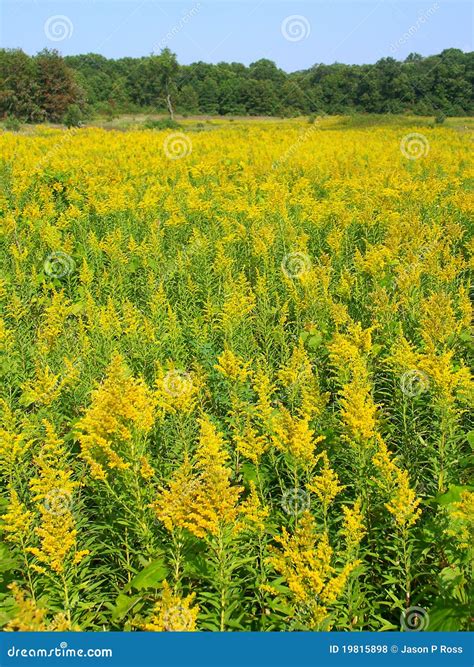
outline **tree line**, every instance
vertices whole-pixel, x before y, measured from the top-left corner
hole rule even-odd
[[[261,59],[247,66],[234,62],[213,64],[198,62],[188,65],[179,65],[174,54],[166,48],[160,54],[137,58],[108,59],[97,53],[62,57],[56,50],[44,50],[32,57],[17,49],[0,49],[0,115],[28,122],[61,122],[68,115],[85,118],[101,115],[112,116],[124,113],[168,111],[173,117],[174,111],[185,114],[211,114],[296,116],[303,114],[340,114],[356,112],[458,116],[474,114],[474,52],[465,53],[458,49],[448,49],[437,55],[425,57],[412,53],[402,62],[388,56],[370,65],[316,64],[309,69],[287,74],[269,59]]]

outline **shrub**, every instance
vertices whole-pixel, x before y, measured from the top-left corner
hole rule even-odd
[[[13,132],[18,132],[21,128],[21,122],[16,118],[12,116],[8,116],[5,121],[4,124],[5,130]]]
[[[145,121],[144,126],[147,129],[159,130],[172,129],[177,129],[181,127],[179,123],[169,118],[164,119],[149,119]]]
[[[69,106],[63,118],[63,123],[67,128],[80,127],[82,123],[82,112],[79,106],[75,104]]]

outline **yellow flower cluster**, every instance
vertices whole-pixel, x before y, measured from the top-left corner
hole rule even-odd
[[[377,481],[382,490],[388,494],[390,499],[385,505],[399,528],[405,529],[415,524],[421,515],[420,500],[416,495],[415,491],[410,487],[408,472],[399,468],[393,460],[391,455],[386,445],[380,437],[378,439],[378,450],[373,458],[373,462],[379,473]]]
[[[106,479],[108,470],[124,470],[131,466],[129,444],[132,439],[148,432],[154,423],[155,401],[153,394],[141,379],[136,379],[131,376],[120,355],[115,354],[107,370],[107,376],[103,383],[93,392],[91,405],[77,424],[78,434],[77,436],[81,446],[81,456],[88,463],[92,477],[98,479]]]
[[[307,484],[307,489],[317,495],[323,507],[324,514],[326,514],[330,505],[334,499],[344,488],[339,482],[339,477],[332,469],[329,464],[329,460],[326,452],[324,451],[316,457],[316,462],[321,459],[323,463],[321,472],[312,478],[311,482]]]
[[[230,485],[231,470],[225,465],[229,458],[222,436],[207,416],[200,420],[200,438],[192,467],[186,459],[172,479],[167,489],[163,490],[153,506],[158,517],[170,531],[177,527],[186,528],[199,538],[204,538],[207,534],[217,535],[223,524],[231,525],[238,514],[237,501],[242,491],[242,487]]]
[[[28,510],[20,500],[18,495],[15,489],[10,489],[9,501],[6,513],[1,516],[2,522],[2,529],[6,534],[6,539],[14,544],[18,544],[24,548],[31,529],[32,519],[32,512]]]
[[[328,533],[317,534],[314,518],[308,513],[304,513],[293,535],[290,535],[284,528],[282,536],[275,539],[282,547],[273,549],[274,555],[270,558],[270,562],[277,572],[282,575],[288,586],[295,603],[306,606],[311,614],[310,627],[317,628],[329,613],[327,606],[333,604],[342,593],[351,573],[357,565],[357,561],[348,563],[338,572],[332,564],[333,558],[333,550],[329,542]]]
[[[366,529],[364,523],[364,518],[361,509],[361,500],[359,497],[352,507],[344,506],[343,511],[344,518],[343,527],[341,531],[345,539],[347,550],[350,554],[357,548],[366,533]]]
[[[227,347],[218,358],[218,363],[214,367],[227,378],[233,381],[242,383],[245,382],[249,374],[249,363],[242,360],[229,349]]]
[[[160,599],[155,605],[152,613],[149,619],[141,625],[141,630],[156,632],[191,632],[196,630],[196,622],[199,612],[199,606],[193,604],[195,593],[182,597],[172,591],[168,583],[164,580],[162,593]]]
[[[79,631],[78,626],[73,626],[64,613],[60,612],[54,615],[52,619],[47,618],[48,610],[37,605],[35,601],[27,597],[23,590],[22,591],[16,583],[10,586],[13,595],[16,607],[13,618],[10,619],[4,628],[5,631],[24,632],[41,632],[45,631],[49,632],[54,631],[60,632],[75,631]]]
[[[454,538],[461,548],[467,550],[470,554],[474,554],[474,493],[469,491],[462,491],[459,502],[452,503],[448,508],[448,512],[450,525],[448,532]]]
[[[197,398],[201,384],[200,377],[196,374],[191,374],[186,371],[177,369],[172,366],[167,372],[160,366],[157,367],[157,376],[155,382],[155,398],[157,407],[162,411],[163,415],[169,413],[174,413],[191,414],[195,409],[197,405]]]
[[[363,330],[359,324],[349,326],[348,334],[335,334],[329,348],[331,361],[337,370],[343,384],[341,391],[341,416],[345,426],[348,439],[359,443],[366,443],[374,437],[376,432],[377,406],[373,400],[372,389],[368,367],[368,358],[372,348],[371,329]]]
[[[31,547],[27,550],[34,555],[39,562],[48,566],[53,572],[62,573],[64,569],[66,560],[70,552],[74,551],[73,562],[77,564],[89,553],[87,550],[75,551],[77,531],[73,514],[74,490],[81,484],[71,479],[72,471],[63,467],[67,459],[62,440],[57,436],[52,425],[44,420],[44,426],[46,434],[42,449],[34,461],[39,475],[31,479],[30,484],[33,500],[37,505],[41,519],[40,525],[34,529],[40,540],[40,547]],[[34,568],[41,573],[45,571],[42,566],[35,564]]]
[[[288,409],[282,406],[272,421],[273,431],[272,441],[275,447],[303,465],[309,465],[315,463],[315,448],[318,443],[324,440],[324,436],[316,436],[310,426],[308,417],[298,417],[292,416]]]

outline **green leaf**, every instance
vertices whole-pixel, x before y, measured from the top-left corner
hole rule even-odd
[[[474,450],[474,431],[471,431],[467,433],[467,440],[473,450]]]
[[[120,593],[116,599],[115,605],[112,609],[111,617],[113,621],[121,620],[133,607],[140,599],[141,601],[141,596],[139,595],[130,596]]]
[[[254,465],[250,463],[244,463],[242,466],[242,472],[243,478],[248,484],[251,480],[252,481],[257,484],[257,478],[256,469]]]
[[[0,543],[0,573],[2,573],[14,570],[17,566],[17,560],[13,553],[9,551],[8,547],[4,543]]]
[[[316,351],[317,349],[321,344],[323,340],[322,334],[318,333],[310,336],[309,337],[306,342],[306,348],[310,351]]]
[[[443,494],[439,494],[435,497],[435,501],[439,504],[443,506],[448,505],[455,502],[460,502],[461,498],[461,494],[465,491],[474,491],[474,486],[466,486],[450,485],[449,490]]]
[[[137,590],[141,590],[145,588],[157,587],[166,577],[169,571],[162,558],[158,558],[145,567],[143,570],[133,577],[129,584],[124,589],[124,593],[131,588]]]

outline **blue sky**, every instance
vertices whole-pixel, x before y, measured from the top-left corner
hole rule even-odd
[[[146,55],[167,46],[177,53],[179,62],[185,64],[199,60],[207,62],[236,61],[247,64],[263,57],[270,58],[287,71],[306,68],[318,62],[371,63],[387,55],[403,60],[411,51],[429,55],[450,47],[473,51],[474,15],[473,4],[467,0],[444,0],[421,2],[412,0],[224,0],[2,0],[0,42],[1,47],[19,47],[31,54],[45,47],[56,48],[64,55],[93,52],[113,58]]]

